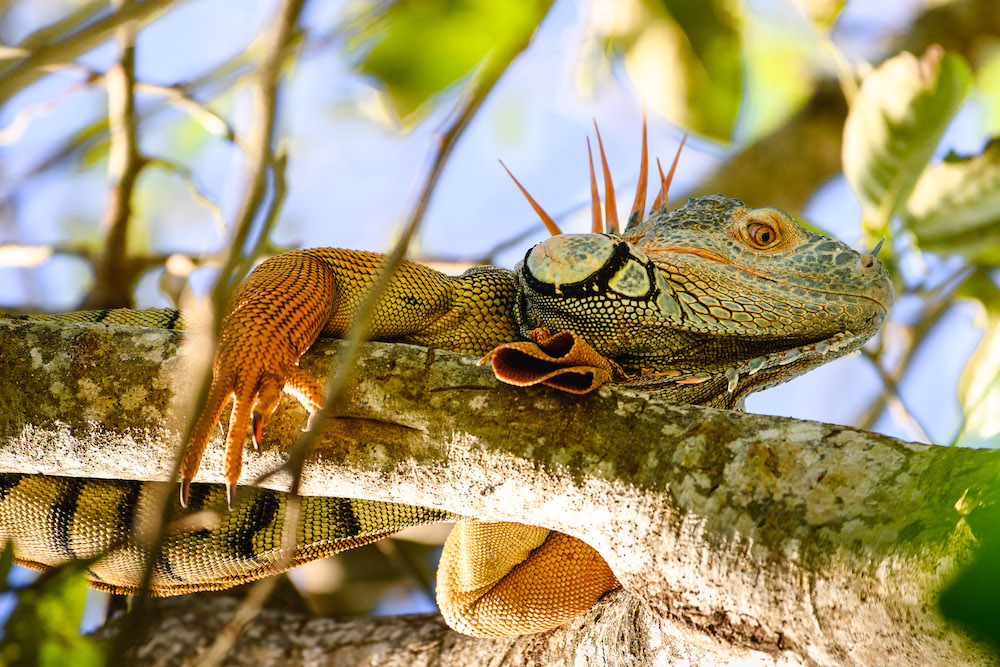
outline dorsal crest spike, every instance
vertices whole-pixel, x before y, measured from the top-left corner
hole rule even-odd
[[[603,232],[603,222],[600,204],[600,200],[598,192],[590,142],[588,137],[586,141],[588,150],[592,203],[592,232],[598,234]]]
[[[664,187],[666,180],[659,158],[657,158],[656,161],[659,173],[661,186],[654,200],[650,209],[650,214],[653,214],[660,210],[662,201],[664,197]]]
[[[670,169],[663,186],[663,208],[665,212],[668,207],[668,192],[678,164],[680,156],[689,134],[686,130],[679,145]]]
[[[643,107],[642,138],[642,144],[640,170],[636,193],[629,217],[628,222],[628,227],[638,223],[645,209],[645,205],[647,184],[648,160],[647,147],[647,127],[645,109]]]
[[[501,160],[500,163],[515,183],[535,211],[539,216],[552,236],[558,235],[562,233],[558,226],[551,217],[544,210],[531,196]]]
[[[613,184],[600,133],[595,118],[594,125],[598,142],[602,165],[605,189],[605,210],[606,232],[609,234],[619,234],[619,224],[616,207],[616,202]]]

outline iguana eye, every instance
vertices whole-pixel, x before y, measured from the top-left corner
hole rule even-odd
[[[779,238],[777,230],[773,226],[758,222],[752,222],[747,227],[747,232],[750,239],[754,244],[760,248],[766,248],[775,244]]]

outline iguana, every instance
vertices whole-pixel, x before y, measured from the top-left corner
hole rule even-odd
[[[530,249],[514,270],[480,266],[453,278],[413,262],[402,262],[370,320],[370,339],[413,343],[489,357],[499,378],[515,384],[547,383],[573,391],[585,391],[608,379],[689,403],[741,410],[746,394],[785,381],[857,349],[880,329],[893,300],[892,284],[874,251],[861,255],[839,241],[806,230],[779,209],[750,207],[720,195],[698,197],[669,212],[666,197],[669,181],[660,169],[661,190],[645,219],[646,135],[644,126],[639,187],[625,229],[619,233],[613,187],[601,144],[607,226],[604,230],[592,158],[590,167],[594,228],[591,234],[565,234],[514,179],[554,236]],[[323,402],[321,386],[298,368],[298,359],[319,335],[343,336],[384,259],[376,253],[336,249],[308,249],[278,255],[261,263],[238,288],[223,323],[207,405],[197,419],[181,472],[181,502],[191,511],[232,502],[248,430],[256,442],[284,391],[314,414]],[[287,564],[293,565],[381,538],[408,525],[460,519],[445,545],[438,576],[438,604],[451,627],[474,636],[492,637],[539,632],[565,623],[619,584],[596,550],[572,536],[520,524],[463,520],[446,512],[391,503],[333,498],[304,498],[299,520],[297,549]],[[108,591],[135,592],[145,551],[131,535],[149,524],[151,484],[0,474],[0,539],[13,538],[18,563],[48,568],[69,559],[108,554],[90,569],[91,584]],[[152,591],[157,596],[226,587],[277,572],[285,495],[260,489],[249,492],[216,527],[175,526],[156,565]],[[234,398],[226,440],[225,487],[193,483],[206,444],[229,399]],[[182,326],[177,312],[115,310],[37,317],[175,328]]]

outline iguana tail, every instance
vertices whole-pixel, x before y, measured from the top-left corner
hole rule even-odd
[[[180,508],[170,491],[174,521],[168,526],[164,547],[155,564],[151,593],[158,596],[222,589],[275,574],[317,558],[376,541],[404,528],[422,524],[461,520],[458,516],[442,511],[388,502],[340,498],[303,497],[296,532],[296,547],[291,555],[280,546],[288,495],[264,489],[245,488],[231,512],[226,509],[226,490],[222,485],[196,483],[191,486],[187,509]],[[21,474],[0,474],[0,543],[12,539],[17,563],[37,569],[46,569],[71,560],[101,557],[87,572],[93,587],[117,593],[134,593],[139,589],[147,552],[142,545],[157,523],[156,493],[164,490],[162,483],[110,480],[93,480]]]

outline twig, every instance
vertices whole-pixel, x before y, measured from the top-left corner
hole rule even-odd
[[[129,20],[116,28],[116,38],[121,52],[119,62],[111,67],[105,77],[108,94],[108,117],[110,132],[110,144],[108,170],[112,185],[103,223],[105,230],[104,248],[94,268],[95,284],[83,302],[83,308],[104,308],[129,307],[134,303],[131,291],[133,273],[128,265],[127,242],[132,209],[131,202],[137,178],[143,166],[139,153],[135,109],[134,46],[138,23]],[[117,12],[123,12],[133,4],[133,0],[115,0]]]
[[[186,166],[169,159],[161,157],[152,157],[147,159],[149,165],[161,168],[179,177],[194,201],[204,207],[210,214],[220,236],[225,238],[225,227],[224,216],[220,205],[214,201],[202,191],[196,182],[192,170]]]
[[[891,374],[887,373],[882,380],[889,379],[882,392],[872,405],[856,423],[865,430],[871,429],[894,392],[898,395],[895,387],[909,368],[911,361],[927,339],[927,334],[934,328],[951,305],[955,292],[973,273],[963,268],[943,282],[933,295],[934,297],[928,304],[916,325],[911,328],[910,344],[903,353]],[[876,369],[882,374],[881,364],[875,363]]]
[[[264,256],[271,245],[270,240],[270,233],[277,219],[287,193],[287,185],[285,176],[287,164],[287,153],[283,150],[277,155],[272,157],[270,165],[270,171],[272,175],[271,194],[271,200],[255,244],[250,254],[239,268],[237,275],[241,275],[247,273],[256,259]]]
[[[882,401],[887,404],[894,417],[908,427],[916,438],[927,444],[933,444],[924,426],[917,417],[915,412],[909,409],[898,390],[898,377],[890,376],[881,365],[875,354],[862,350],[863,356],[869,360],[882,380],[884,388]]]
[[[137,92],[162,96],[168,103],[186,112],[209,132],[239,145],[239,139],[230,124],[221,116],[203,104],[195,101],[186,89],[179,85],[173,85],[169,86],[146,83],[137,83],[136,88]]]
[[[107,4],[106,0],[89,0],[78,7],[61,19],[42,27],[23,38],[14,48],[24,52],[23,58],[30,55],[32,51],[52,42],[65,38],[69,34],[79,29],[93,17],[96,13],[105,8]]]
[[[145,0],[141,2],[129,2],[110,15],[58,41],[44,44],[33,50],[31,54],[5,72],[0,77],[0,104],[4,103],[21,90],[48,73],[48,67],[68,62],[106,41],[124,24],[149,20],[156,13],[170,5],[173,0]]]

